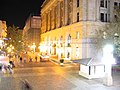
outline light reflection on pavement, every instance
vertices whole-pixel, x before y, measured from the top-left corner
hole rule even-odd
[[[27,64],[22,63],[22,67],[18,67],[14,69],[14,74],[12,75],[8,74],[4,74],[4,76],[1,72],[0,76],[1,80],[0,85],[0,90],[21,90],[20,87],[21,86],[20,81],[26,79],[28,80],[30,84],[33,88],[33,90],[120,90],[120,83],[118,78],[120,77],[120,73],[114,74],[113,77],[115,81],[114,80],[114,85],[111,87],[107,87],[103,85],[102,79],[99,79],[89,80],[85,78],[78,75],[79,69],[79,65],[73,64],[67,64],[62,67],[53,63],[49,62],[41,62],[39,63],[25,63]]]

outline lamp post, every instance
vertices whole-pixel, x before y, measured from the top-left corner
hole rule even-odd
[[[103,56],[102,60],[105,65],[105,73],[104,84],[108,86],[110,86],[114,83],[113,82],[111,73],[112,71],[111,72],[112,64],[115,64],[115,59],[113,57],[113,45],[108,45],[110,44],[106,45],[103,49]]]
[[[119,49],[119,36],[116,32],[114,35],[114,43],[115,49],[115,53],[117,56]]]
[[[36,46],[34,42],[33,45],[31,47],[33,51],[34,53],[35,51]]]
[[[33,45],[31,47],[33,51],[33,56],[35,59],[35,50],[36,46],[34,42]]]

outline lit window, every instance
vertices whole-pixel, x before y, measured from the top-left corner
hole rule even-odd
[[[79,39],[79,32],[76,32],[76,39]]]
[[[71,42],[71,38],[70,33],[67,40],[68,46],[69,47]]]
[[[80,48],[76,47],[76,57],[79,57],[80,53],[79,49]]]

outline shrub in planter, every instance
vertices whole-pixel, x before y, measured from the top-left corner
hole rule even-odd
[[[64,59],[60,59],[60,63],[64,63]]]

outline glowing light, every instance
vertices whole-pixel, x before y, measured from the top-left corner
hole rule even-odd
[[[9,53],[12,52],[13,48],[14,50],[14,46],[10,45],[11,46],[7,47],[7,49]]]
[[[35,51],[36,46],[34,42],[32,46],[31,45],[31,50],[32,48],[35,53]]]
[[[47,46],[39,46],[40,51],[42,52],[46,52],[47,48]]]
[[[114,49],[112,45],[106,45],[103,49],[103,55],[102,62],[105,64],[115,64],[115,60],[113,56],[113,51]]]

